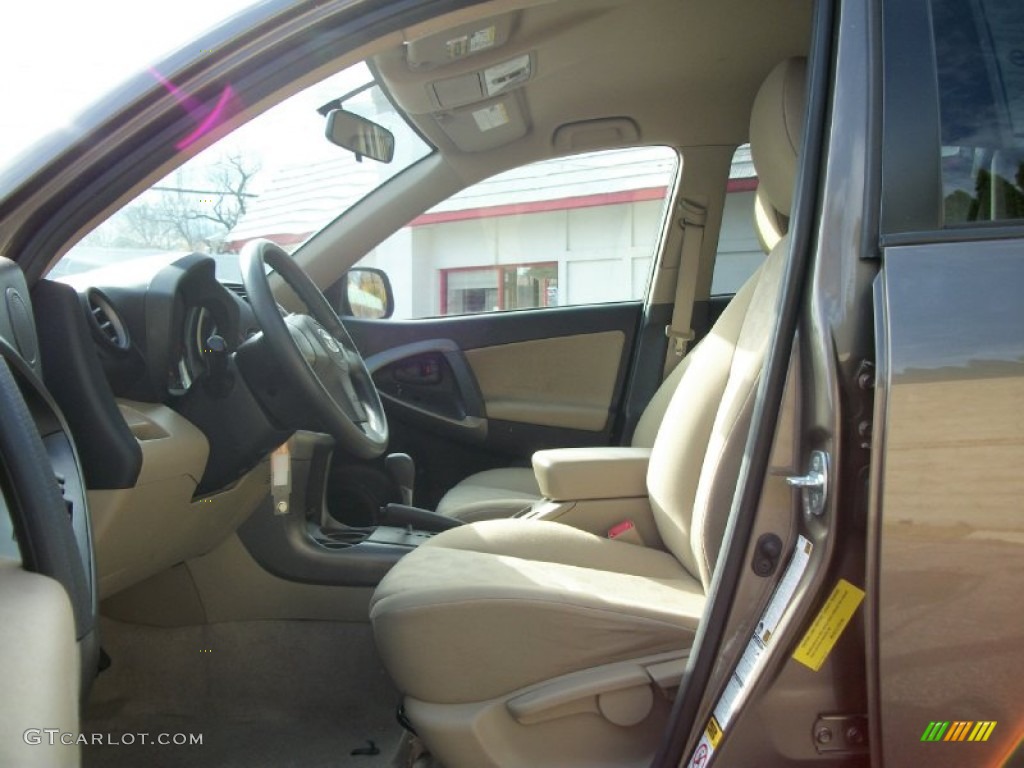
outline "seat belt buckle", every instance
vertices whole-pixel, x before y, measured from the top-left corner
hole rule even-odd
[[[642,546],[644,543],[632,520],[625,520],[609,529],[607,535],[609,539]]]
[[[676,331],[670,326],[665,326],[665,336],[674,342],[674,352],[676,356],[683,357],[685,353],[687,345],[695,339],[695,333],[691,328],[684,331]]]

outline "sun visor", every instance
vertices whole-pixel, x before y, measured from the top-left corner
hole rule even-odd
[[[513,29],[513,22],[519,13],[513,13],[469,23],[435,34],[408,42],[405,47],[407,64],[413,70],[428,70],[447,65],[474,55],[499,48],[507,42]]]
[[[517,92],[495,99],[478,103],[463,109],[446,111],[434,115],[435,120],[457,148],[464,152],[478,152],[493,149],[521,138],[527,134],[528,128],[524,110]]]

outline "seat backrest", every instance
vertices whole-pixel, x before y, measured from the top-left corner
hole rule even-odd
[[[757,384],[772,333],[790,238],[784,237],[776,243],[763,264],[738,293],[706,337],[691,352],[664,383],[672,386],[664,397],[664,414],[653,442],[647,484],[655,519],[664,544],[707,590],[716,563],[747,438]],[[753,104],[750,130],[751,152],[759,178],[760,205],[773,207],[775,226],[790,212],[804,112],[806,61],[795,57],[778,64],[767,77]]]
[[[631,446],[649,448],[653,446],[670,401],[688,365],[688,354],[670,373],[663,381],[641,414],[631,439]],[[772,204],[764,185],[760,185],[755,195],[754,208],[754,228],[760,244],[766,254],[771,252],[785,234],[788,224],[788,217]],[[745,306],[752,293],[739,290],[730,303],[734,312]],[[754,283],[759,276],[756,271],[748,280],[746,284]],[[783,171],[791,184],[792,178],[787,171]],[[783,200],[788,212],[790,203]],[[792,172],[795,173],[795,160]],[[761,154],[766,154],[763,148]]]
[[[693,355],[704,341],[702,340],[681,360],[663,381],[643,411],[632,436],[631,445],[638,448],[652,448],[665,417],[669,405],[683,376],[690,364]],[[729,313],[744,312],[750,297],[751,291],[741,288],[729,303],[722,317]],[[751,285],[755,282],[757,270],[744,284],[744,288]]]

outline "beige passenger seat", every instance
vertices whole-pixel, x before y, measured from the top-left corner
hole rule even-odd
[[[434,756],[449,768],[480,766],[648,765],[669,717],[672,698],[702,616],[725,531],[750,426],[758,383],[772,335],[789,248],[788,236],[774,247],[763,265],[681,367],[651,451],[644,485],[661,547],[635,547],[556,522],[533,520],[487,520],[446,530],[401,559],[381,582],[371,601],[371,618],[381,659],[403,696],[407,717]],[[752,108],[750,140],[766,201],[782,214],[790,213],[803,120],[806,61],[790,58],[773,69],[763,84]]]

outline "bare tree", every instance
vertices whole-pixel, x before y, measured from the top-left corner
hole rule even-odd
[[[216,189],[223,190],[223,194],[219,196],[213,207],[213,217],[225,228],[225,232],[230,231],[247,210],[247,203],[252,196],[248,191],[253,178],[261,169],[259,162],[251,159],[248,163],[240,155],[235,154],[227,156],[210,170],[209,179]]]
[[[222,250],[225,237],[245,213],[253,195],[250,190],[254,178],[260,170],[259,162],[236,153],[226,155],[210,166],[202,179],[187,178],[179,171],[173,178],[155,186],[134,203],[127,206],[110,220],[110,226],[101,227],[86,240],[89,244],[122,247],[136,247],[213,252]]]

